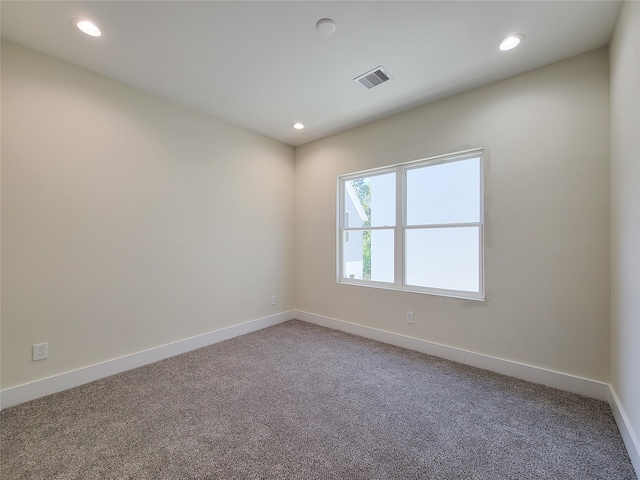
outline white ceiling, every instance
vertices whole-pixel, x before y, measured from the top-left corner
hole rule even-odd
[[[470,89],[609,44],[620,6],[618,1],[316,1],[198,1],[4,1],[0,4],[2,37],[196,109],[232,123],[295,146]],[[380,65],[386,68],[394,79],[368,91],[352,79]],[[72,18],[90,17],[104,32],[101,38],[87,37],[70,24]],[[509,33],[523,33],[527,39],[515,50],[500,53],[496,43]],[[332,36],[323,36],[315,30],[317,20],[332,17],[338,28]],[[297,120],[307,125],[301,132],[290,127]]]

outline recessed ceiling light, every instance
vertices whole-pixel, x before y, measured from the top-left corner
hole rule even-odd
[[[316,23],[316,28],[318,32],[324,35],[329,35],[333,34],[336,30],[336,24],[332,19],[328,18],[323,18]]]
[[[76,26],[80,30],[84,33],[88,35],[93,37],[97,37],[101,36],[101,32],[99,28],[92,22],[88,20],[82,19],[73,19],[72,24]]]
[[[299,122],[295,122],[297,123],[292,124],[293,128],[299,130],[304,129],[304,125],[301,123]]]
[[[507,51],[512,49],[518,46],[525,37],[521,34],[514,34],[508,36],[501,40],[498,46],[501,51]]]

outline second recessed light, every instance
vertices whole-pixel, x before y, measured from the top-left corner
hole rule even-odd
[[[101,32],[99,28],[92,22],[88,20],[82,19],[76,19],[78,18],[72,20],[72,24],[76,26],[79,30],[88,35],[93,37],[97,37],[101,36]]]
[[[520,34],[514,34],[506,37],[499,42],[498,48],[502,51],[507,51],[512,49],[518,46],[524,39],[524,35]]]

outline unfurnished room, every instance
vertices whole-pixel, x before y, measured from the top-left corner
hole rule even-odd
[[[231,479],[635,480],[640,468],[640,1],[1,1],[0,141],[1,181],[0,475],[2,479]]]

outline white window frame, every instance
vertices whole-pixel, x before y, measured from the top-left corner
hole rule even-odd
[[[337,184],[337,226],[336,231],[337,283],[395,290],[481,301],[485,301],[484,254],[484,148],[476,148],[457,152],[430,157],[383,167],[340,175]],[[477,227],[479,232],[479,292],[473,292],[406,285],[405,278],[405,237],[407,229],[430,228],[470,227]],[[447,223],[439,225],[406,225],[406,172],[411,169],[465,160],[471,158],[480,158],[479,199],[480,210],[478,222],[458,223]],[[364,177],[368,177],[394,172],[396,177],[395,226],[353,227],[345,226],[345,201],[344,196],[345,182]],[[343,277],[343,237],[351,231],[386,229],[394,229],[394,282],[386,282]]]

